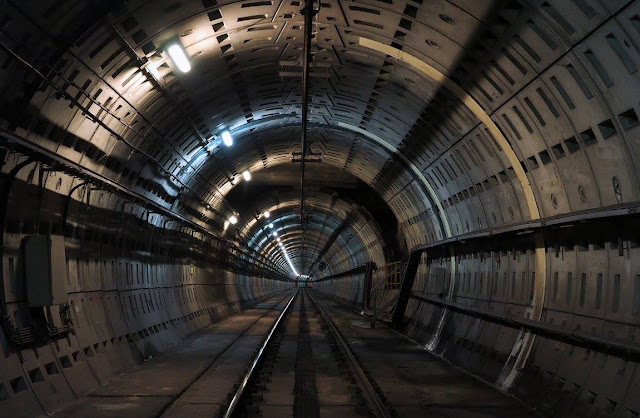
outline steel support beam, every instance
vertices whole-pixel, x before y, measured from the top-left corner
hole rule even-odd
[[[396,329],[399,328],[404,321],[404,315],[410,298],[413,285],[419,264],[421,259],[422,251],[412,251],[409,258],[405,272],[402,278],[398,299],[392,318],[392,327]]]
[[[311,281],[312,283],[325,281],[328,280],[345,277],[366,273],[368,263],[343,272],[338,273],[319,279]]]

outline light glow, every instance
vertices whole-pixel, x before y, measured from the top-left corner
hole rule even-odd
[[[293,265],[284,247],[282,247],[283,254],[293,273],[295,277],[299,276],[299,274]]]
[[[225,231],[228,227],[230,222],[227,220],[224,222],[224,229]]]
[[[185,73],[190,71],[191,65],[188,59],[186,52],[180,44],[172,44],[167,48],[167,52],[175,65],[181,72]]]
[[[277,231],[275,231],[271,234],[275,237],[278,235]]]
[[[233,145],[233,138],[228,130],[221,133],[222,140],[225,146],[229,147]]]
[[[269,211],[265,211],[263,214],[263,215],[265,218],[269,218],[270,217],[270,213]]]
[[[273,224],[274,223],[269,223],[268,227],[271,229],[274,227]]]
[[[232,215],[229,219],[229,222],[234,225],[238,222],[238,220],[236,216]]]
[[[251,174],[248,170],[244,170],[242,173],[242,175],[245,181],[250,181],[251,179]]]

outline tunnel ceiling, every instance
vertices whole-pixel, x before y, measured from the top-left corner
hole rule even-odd
[[[288,269],[275,241],[263,242],[267,223],[261,213],[268,209],[279,223],[282,240],[299,270],[309,270],[319,257],[331,260],[329,270],[353,267],[374,257],[387,262],[381,230],[359,197],[331,191],[353,176],[371,187],[391,208],[409,247],[484,228],[637,199],[637,137],[631,140],[637,121],[637,101],[616,86],[638,86],[635,64],[638,25],[633,26],[633,10],[621,9],[625,2],[545,1],[321,1],[314,19],[308,143],[311,151],[321,156],[323,169],[335,170],[335,176],[318,176],[309,186],[309,228],[302,232],[296,213],[299,201],[297,164],[291,170],[293,154],[300,151],[303,3],[299,1],[255,0],[225,2],[213,0],[95,2],[66,0],[39,8],[37,2],[6,1],[2,7],[3,129],[26,138],[122,184],[129,185],[170,210],[200,213],[199,221],[216,234],[236,239]],[[258,181],[249,206],[227,196],[242,180],[242,171],[250,170]],[[176,69],[164,49],[178,40],[189,54],[192,70],[185,75]],[[234,135],[234,147],[222,147],[220,135],[226,129]],[[625,21],[620,27],[603,22],[616,13]],[[584,41],[595,31],[604,32],[603,40]],[[224,225],[233,214],[241,216],[238,225]],[[258,180],[261,169],[274,174],[266,181]],[[616,73],[602,63],[617,61]],[[599,152],[586,150],[595,144]]]

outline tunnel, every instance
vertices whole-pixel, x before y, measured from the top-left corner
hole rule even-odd
[[[0,2],[0,275],[0,346],[0,417],[200,417],[207,416],[320,417],[461,417],[580,416],[631,418],[640,416],[640,72],[640,0],[4,0]]]

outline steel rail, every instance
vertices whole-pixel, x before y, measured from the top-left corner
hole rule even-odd
[[[384,402],[380,397],[362,368],[355,357],[353,353],[335,325],[332,320],[321,307],[308,291],[307,294],[313,303],[329,329],[335,338],[342,351],[345,355],[353,372],[358,380],[363,390],[363,394],[369,403],[375,416],[378,417],[390,418],[392,416]]]
[[[214,358],[209,361],[207,366],[202,369],[180,392],[173,396],[171,401],[164,406],[156,416],[157,417],[164,416],[165,412],[170,408],[200,379],[214,366],[219,359],[233,347],[236,342],[246,335],[246,333],[268,314],[279,306],[287,297],[287,295],[286,294],[258,318],[245,328],[236,336],[220,351],[216,354]],[[278,296],[278,292],[262,300],[258,300],[258,303],[267,301]],[[254,308],[255,304],[251,307]]]
[[[283,318],[288,311],[292,303],[295,299],[299,292],[299,289],[297,289],[271,328],[252,363],[235,393],[228,407],[223,416],[224,418],[228,418],[232,417],[250,381],[262,358],[264,352],[271,341],[272,337]]]

